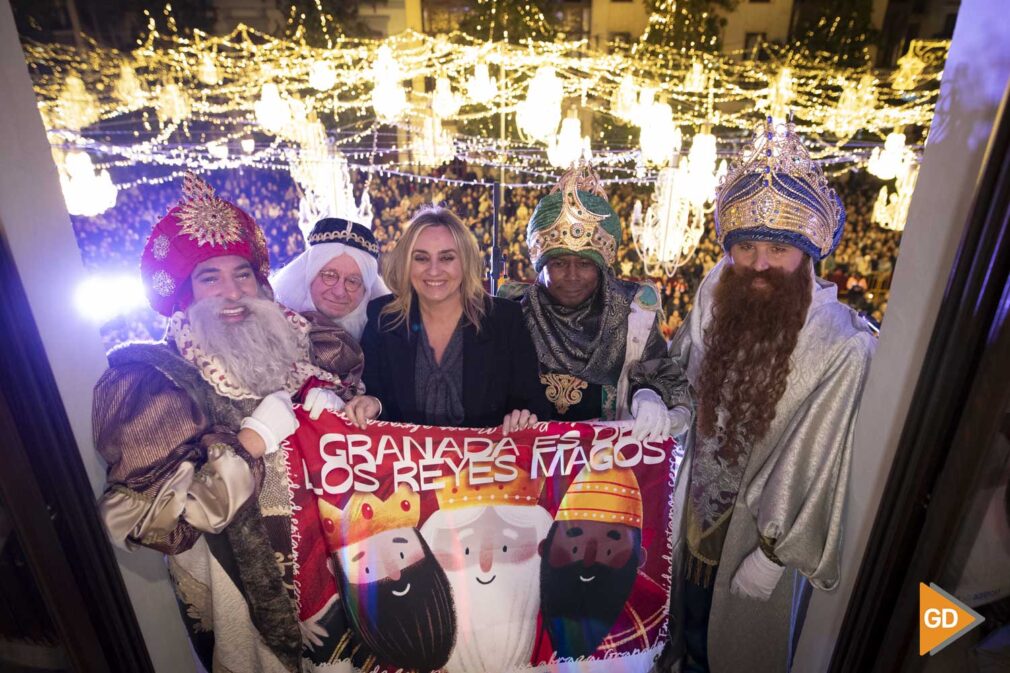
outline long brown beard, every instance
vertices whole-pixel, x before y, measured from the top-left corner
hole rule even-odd
[[[765,436],[775,415],[776,404],[785,392],[791,357],[811,301],[812,274],[809,262],[805,260],[795,272],[789,273],[778,269],[754,270],[731,265],[724,270],[715,289],[712,319],[704,334],[705,354],[699,377],[699,432],[708,437],[715,435],[719,408],[724,410],[725,434],[728,442],[739,450],[741,442],[751,446]],[[762,278],[769,284],[761,288],[752,287],[756,278]]]

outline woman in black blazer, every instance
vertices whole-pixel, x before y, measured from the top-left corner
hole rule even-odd
[[[474,236],[449,209],[430,207],[415,215],[395,248],[385,260],[383,278],[394,294],[371,301],[361,344],[365,357],[364,381],[367,395],[353,399],[345,409],[351,420],[362,427],[369,418],[429,425],[487,427],[502,424],[505,432],[526,428],[549,417],[550,409],[538,379],[537,356],[518,303],[488,296],[482,285],[482,259]]]

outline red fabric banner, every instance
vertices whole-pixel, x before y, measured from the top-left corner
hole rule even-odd
[[[679,457],[674,440],[640,443],[631,437],[629,424],[548,423],[503,437],[499,429],[455,429],[375,422],[362,431],[331,412],[312,422],[299,410],[300,429],[285,442],[295,523],[296,579],[303,633],[317,663],[384,671],[410,670],[473,673],[518,670],[563,671],[578,661],[578,670],[648,671],[665,642],[669,595],[671,492]]]

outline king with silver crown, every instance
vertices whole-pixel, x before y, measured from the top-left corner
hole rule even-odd
[[[686,487],[678,487],[674,507],[683,517],[673,548],[685,550],[674,562],[681,589],[671,603],[671,644],[665,662],[681,661],[681,670],[714,673],[787,671],[792,658],[790,633],[798,633],[811,589],[830,590],[837,585],[841,570],[841,527],[855,414],[876,342],[873,333],[854,311],[837,300],[837,286],[815,276],[813,264],[832,253],[839,241],[846,218],[842,203],[791,126],[767,120],[721,182],[716,198],[715,233],[726,254],[701,283],[691,312],[671,343],[670,357],[693,392],[694,420],[685,440],[685,460],[678,478],[687,479]]]
[[[622,235],[621,221],[609,203],[597,172],[582,159],[563,174],[555,188],[537,204],[526,230],[530,257],[538,276],[535,284],[510,283],[501,289],[503,295],[521,300],[526,321],[538,353],[541,383],[560,421],[635,419],[635,433],[641,437],[662,438],[681,430],[688,419],[686,386],[678,387],[659,327],[662,317],[660,297],[654,285],[617,279],[613,269]]]
[[[846,216],[840,199],[834,189],[830,187],[819,165],[814,162],[790,124],[776,125],[769,117],[755,135],[753,141],[720,182],[716,202],[716,228],[718,241],[728,251],[736,241],[748,240],[786,243],[799,249],[818,261],[828,256],[838,244],[844,227]]]

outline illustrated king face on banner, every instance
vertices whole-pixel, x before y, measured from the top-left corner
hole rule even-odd
[[[545,537],[552,520],[550,514],[537,502],[545,479],[531,479],[529,473],[517,467],[517,476],[510,482],[495,482],[488,476],[486,484],[473,485],[470,480],[481,481],[475,473],[461,471],[458,487],[454,477],[444,478],[437,493],[439,509],[422,526],[422,532],[445,571],[453,591],[458,628],[457,643],[445,669],[451,673],[497,673],[528,664],[535,639],[540,597],[537,585],[539,570],[538,546]]]
[[[456,620],[448,580],[419,531],[420,497],[403,484],[394,492],[388,484],[389,495],[383,498],[377,493],[351,493],[341,508],[320,497],[318,504],[328,547],[336,559],[338,584],[351,622],[379,663],[418,671],[433,671],[445,667],[456,638]]]
[[[616,467],[595,472],[586,466],[567,489],[543,546],[540,586],[543,622],[558,658],[578,658],[591,656],[602,643],[622,613],[631,594],[640,566],[646,562],[646,553],[642,545],[643,502],[638,480],[631,469]]]

